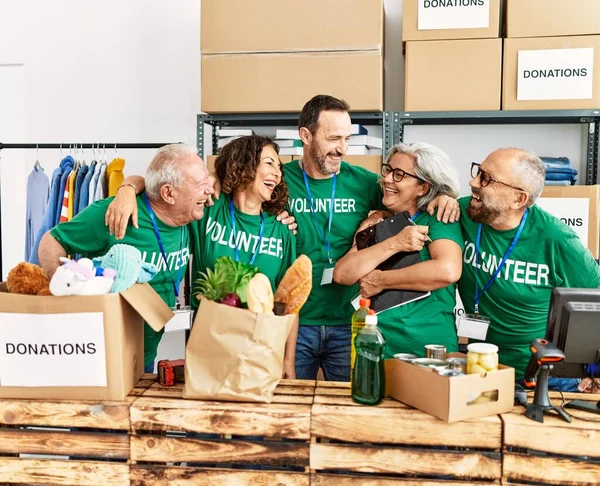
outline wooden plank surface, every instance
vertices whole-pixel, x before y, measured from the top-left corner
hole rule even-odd
[[[58,485],[121,486],[129,485],[129,465],[120,463],[61,460],[42,460],[11,458],[0,458],[0,482],[5,482],[13,484],[49,484]]]
[[[311,486],[384,486],[388,485],[401,486],[460,486],[490,486],[500,483],[494,482],[479,482],[470,480],[466,481],[456,480],[432,480],[412,479],[396,478],[376,476],[356,475],[357,476],[331,474],[313,473],[311,476]]]
[[[160,384],[149,388],[140,394],[145,397],[168,398],[179,399],[184,400],[182,396],[182,386],[166,387],[161,387]],[[298,393],[294,394],[293,393],[287,394],[274,394],[272,403],[278,403],[301,404],[309,405],[313,403],[313,397],[312,393],[307,395],[302,392],[302,394]],[[209,401],[196,400],[197,403],[214,403]]]
[[[312,443],[310,454],[310,470],[346,470],[370,473],[387,473],[430,476],[445,475],[462,478],[485,479],[501,479],[501,462],[499,454],[497,460],[475,452],[459,452],[436,450],[385,447],[354,446],[331,444],[318,444]]]
[[[0,453],[50,454],[76,456],[81,456],[110,459],[128,459],[130,450],[129,443],[129,436],[125,434],[104,434],[80,432],[66,432],[11,429],[0,429]]]
[[[307,405],[242,403],[236,402],[200,402],[193,400],[151,398],[143,396],[133,403],[130,410],[133,431],[146,430],[162,431],[171,430],[178,430],[203,433],[212,433],[242,435],[250,435],[308,440],[310,436],[311,407]]]
[[[354,402],[349,394],[346,396],[340,394],[334,395],[324,394],[322,395],[315,395],[313,404],[328,405],[333,405],[352,406],[363,407],[365,406]],[[377,406],[380,408],[400,408],[407,409],[412,407],[410,407],[396,400],[390,398],[386,398]]]
[[[210,469],[186,467],[138,466],[131,466],[131,486],[138,486],[194,486],[198,485],[209,486],[309,486],[310,476],[305,473],[293,473],[269,471],[260,471],[217,469]]]
[[[236,440],[206,440],[191,438],[174,438],[158,436],[131,436],[131,460],[138,462],[190,462],[233,463],[269,465],[273,466],[282,465],[305,467],[309,465],[309,442],[254,441]]]
[[[313,437],[318,437],[356,443],[365,442],[416,445],[428,445],[496,449],[501,449],[502,424],[498,416],[483,417],[471,420],[446,424],[434,417],[414,409],[391,408],[314,405],[312,411],[311,431]]]
[[[572,422],[568,423],[553,413],[545,414],[543,424],[530,419],[524,415],[525,408],[516,406],[512,413],[500,415],[504,425],[504,447],[509,446],[532,449],[555,454],[578,456],[590,456],[600,458],[600,416],[590,413],[573,409],[566,409],[573,418]]]
[[[575,460],[553,457],[542,457],[526,454],[503,452],[503,481],[511,480],[540,483],[555,486],[587,486],[600,484],[600,464],[581,460]]]
[[[85,427],[124,430],[129,430],[130,426],[129,415],[130,402],[60,401],[54,401],[20,400],[6,399],[0,401],[0,424],[7,425],[24,425],[62,427]]]

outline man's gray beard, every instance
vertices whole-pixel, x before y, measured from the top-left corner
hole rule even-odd
[[[322,156],[318,154],[313,150],[311,150],[311,156],[317,169],[321,174],[326,175],[333,175],[338,170],[332,171],[327,167],[326,160],[326,156]]]
[[[473,222],[491,225],[501,217],[502,211],[500,210],[483,205],[479,208],[473,208],[470,203],[467,209],[467,213],[469,217]]]

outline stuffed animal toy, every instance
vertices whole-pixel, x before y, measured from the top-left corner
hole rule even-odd
[[[158,273],[158,269],[153,265],[143,261],[141,252],[136,248],[130,245],[124,244],[116,244],[102,257],[93,258],[94,265],[107,269],[112,269],[116,271],[116,277],[111,292],[116,293],[126,290],[136,283],[147,283]]]
[[[94,268],[94,264],[90,259],[84,258],[76,261],[61,257],[62,266],[58,268],[50,281],[50,292],[54,295],[58,296],[75,295],[101,295],[109,293],[115,280],[116,272],[110,268],[99,272]]]
[[[21,262],[9,272],[6,283],[7,289],[10,293],[26,294],[31,295],[50,295],[49,286],[49,279],[46,273],[40,266],[26,262]]]

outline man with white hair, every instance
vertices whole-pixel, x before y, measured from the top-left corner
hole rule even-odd
[[[544,188],[545,170],[539,157],[522,149],[504,148],[492,152],[481,164],[473,163],[471,169],[471,182],[472,196],[458,199],[462,215],[460,219],[464,238],[463,269],[458,288],[466,313],[472,314],[483,327],[490,321],[484,341],[499,346],[499,358],[501,363],[515,368],[517,380],[522,379],[531,354],[529,347],[534,338],[544,338],[551,292],[554,287],[592,288],[600,287],[600,268],[573,230],[556,218],[534,204]]]
[[[190,243],[187,225],[193,221],[201,219],[206,201],[213,191],[206,166],[193,147],[173,143],[158,150],[146,172],[146,191],[137,196],[138,222],[139,229],[132,231],[129,225],[124,237],[118,241],[105,224],[105,212],[113,197],[98,201],[85,209],[69,222],[63,222],[45,234],[40,243],[38,254],[41,266],[51,278],[59,264],[59,256],[81,254],[90,258],[104,254],[116,243],[130,244],[140,250],[144,261],[155,265],[159,270],[150,283],[153,288],[170,307],[174,307],[182,278],[185,274],[190,254],[189,247]],[[144,331],[144,362],[146,371],[152,372],[162,332],[155,332],[146,323]],[[136,190],[132,184],[124,184],[118,190]]]

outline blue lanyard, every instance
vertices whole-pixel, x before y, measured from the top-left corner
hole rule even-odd
[[[416,212],[410,219],[414,222],[415,219],[421,214],[421,210],[417,210]]]
[[[331,199],[327,238],[324,233],[318,222],[313,202],[310,191],[307,174],[306,174],[303,161],[302,163],[303,176],[307,194],[310,204],[311,211],[317,229],[325,246],[329,263],[332,264],[333,262],[330,255],[331,241],[331,231],[334,209],[334,199],[336,187],[336,174],[333,175]]]
[[[233,238],[234,248],[235,261],[239,263],[239,252],[237,243],[236,232],[236,223],[235,218],[234,205],[233,200],[230,200],[230,212],[232,223],[232,234]],[[259,241],[249,262],[250,266],[254,263],[263,239],[264,229],[264,214],[262,209],[260,214],[261,220],[261,225],[259,235]]]
[[[479,313],[479,302],[480,296],[484,294],[489,288],[499,275],[502,268],[508,258],[514,249],[519,239],[528,216],[528,208],[524,213],[517,231],[508,249],[495,272],[483,288],[480,295],[477,281],[477,277],[479,272],[478,261],[479,249],[482,231],[482,224],[479,224],[475,247],[475,291],[474,314],[476,318]]]
[[[168,263],[164,247],[157,224],[155,215],[152,209],[147,195],[144,193],[145,202],[153,225],[154,231],[162,257],[168,270]],[[181,225],[181,236],[180,249],[178,253],[179,257],[179,266],[177,276],[177,282],[173,281],[172,275],[170,277],[174,291],[177,306],[179,307],[179,288],[181,281],[182,258],[182,253],[184,241],[184,227]]]

